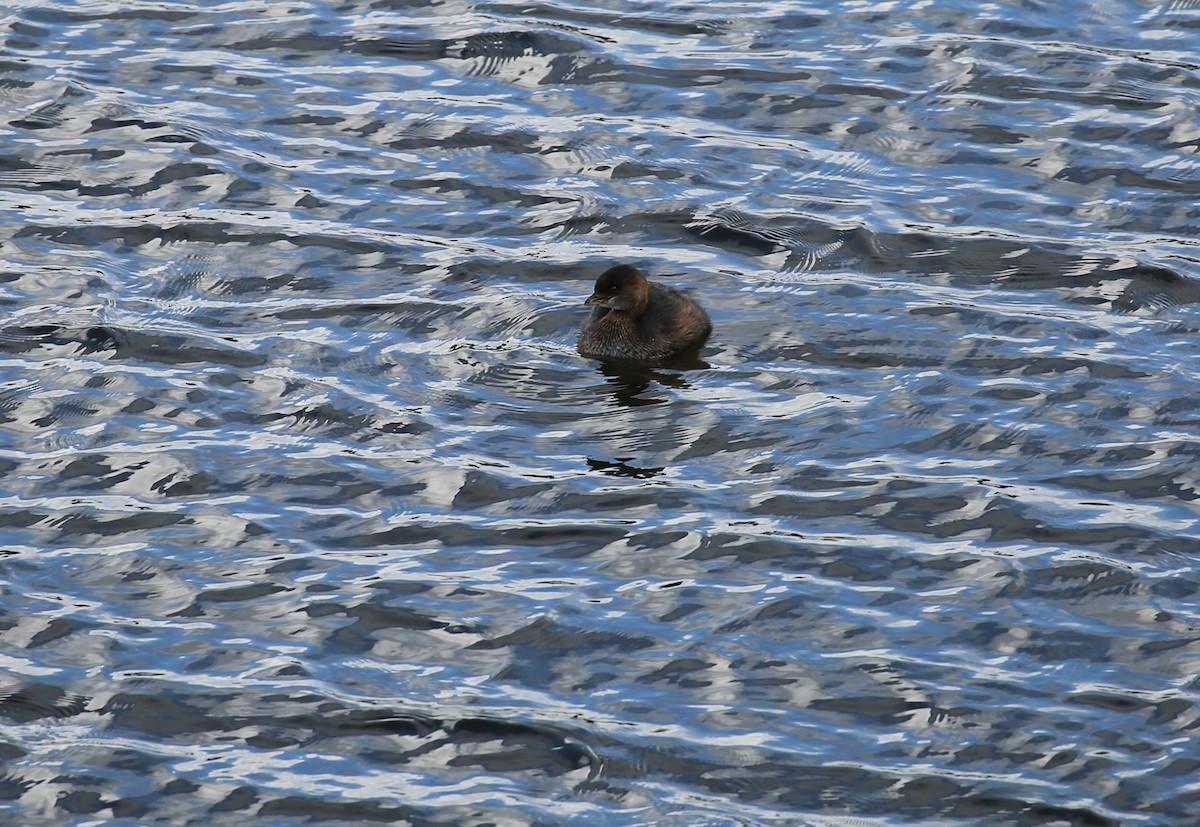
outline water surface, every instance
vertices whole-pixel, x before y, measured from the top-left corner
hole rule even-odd
[[[1200,5],[1193,2],[815,3],[125,2],[11,4],[0,32],[0,812],[15,825],[113,825],[1191,825],[1200,809],[1199,406],[1200,300]],[[592,279],[618,261],[695,292],[717,325],[697,367],[628,369],[580,358],[573,347]]]

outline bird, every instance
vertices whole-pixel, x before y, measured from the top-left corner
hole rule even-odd
[[[583,322],[577,346],[580,355],[598,359],[642,363],[655,363],[687,349],[697,348],[706,340],[712,329],[710,318],[704,309],[685,292],[677,288],[648,280],[640,270],[628,264],[620,264],[605,271],[596,280],[593,293],[584,303],[592,308],[591,314]]]

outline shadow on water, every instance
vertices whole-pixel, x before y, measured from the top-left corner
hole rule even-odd
[[[624,477],[636,479],[649,479],[660,475],[665,471],[665,466],[659,467],[640,467],[629,464],[628,458],[618,458],[614,461],[609,461],[587,458],[587,463],[589,470],[598,471],[607,475],[617,477]]]

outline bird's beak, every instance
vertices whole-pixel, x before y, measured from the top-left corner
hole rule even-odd
[[[607,306],[606,299],[598,294],[594,293],[585,300],[584,304],[590,306],[592,305]]]

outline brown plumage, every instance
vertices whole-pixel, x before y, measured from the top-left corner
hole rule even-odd
[[[604,272],[596,281],[594,292],[584,303],[593,307],[591,315],[584,321],[577,348],[582,355],[595,358],[639,362],[655,362],[692,347],[702,344],[711,331],[711,322],[705,310],[685,293],[676,288],[648,281],[638,269],[629,265],[618,265]]]

